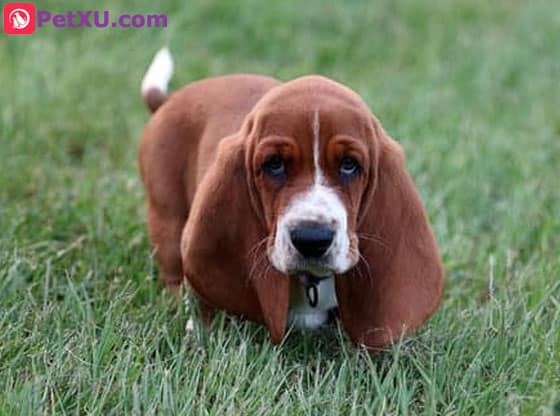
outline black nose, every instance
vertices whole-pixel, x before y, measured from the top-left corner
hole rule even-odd
[[[332,243],[335,232],[323,224],[309,223],[298,226],[290,232],[290,237],[293,245],[301,254],[303,256],[307,258],[320,257],[326,252]]]

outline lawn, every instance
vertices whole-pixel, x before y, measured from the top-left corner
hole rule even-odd
[[[341,414],[560,415],[560,8],[557,1],[416,0],[380,1],[224,1],[154,2],[140,1],[86,3],[91,7],[116,13],[166,13],[168,29],[72,29],[40,28],[32,36],[0,36],[0,415],[72,414],[329,415]],[[446,293],[439,311],[420,332],[374,357],[352,346],[338,327],[314,334],[291,333],[280,347],[271,344],[264,328],[219,316],[210,329],[198,329],[186,338],[184,324],[196,311],[170,299],[159,287],[145,229],[143,192],[136,165],[137,144],[148,115],[139,93],[140,80],[154,52],[167,43],[177,61],[173,89],[198,78],[234,72],[255,72],[288,80],[304,74],[319,73],[339,80],[361,93],[390,134],[401,142],[434,228],[447,271]],[[44,1],[35,5],[54,13],[80,9],[76,2]]]

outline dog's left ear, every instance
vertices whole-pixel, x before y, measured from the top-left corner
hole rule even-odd
[[[246,167],[246,154],[249,142],[244,128],[239,133],[223,139],[218,148],[216,159],[199,185],[182,235],[181,248],[184,274],[194,291],[206,304],[233,314],[242,315],[252,320],[266,324],[273,342],[280,343],[285,333],[289,301],[289,278],[268,267],[265,253],[267,233],[256,209],[249,182],[252,178]]]
[[[444,284],[444,272],[433,233],[420,198],[406,169],[404,155],[399,145],[386,135],[378,121],[373,119],[375,149],[370,156],[378,162],[373,164],[370,174],[371,189],[366,190],[360,209],[363,214],[359,219],[357,230],[361,259],[356,267],[344,275],[336,276],[336,292],[342,324],[353,341],[374,350],[381,349],[390,343],[397,340],[404,334],[411,333],[430,317],[440,303]]]

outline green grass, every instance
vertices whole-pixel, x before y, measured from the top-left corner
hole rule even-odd
[[[560,415],[560,8],[556,1],[417,0],[328,2],[324,1],[232,1],[142,2],[97,2],[88,6],[117,13],[167,13],[169,29],[39,29],[33,36],[0,38],[0,414],[208,414],[213,415],[320,414]],[[171,302],[154,281],[156,272],[145,232],[143,195],[135,160],[140,133],[148,115],[139,96],[139,83],[154,51],[168,43],[177,61],[173,89],[197,78],[233,72],[257,72],[287,80],[307,73],[320,73],[347,83],[365,98],[391,135],[401,142],[435,230],[447,271],[446,295],[435,317],[416,335],[375,357],[354,348],[337,327],[318,335],[292,333],[280,347],[272,346],[263,327],[219,317],[210,330],[198,330],[188,339],[184,333],[185,322],[194,312]],[[36,8],[63,12],[80,8],[76,3],[44,1]]]

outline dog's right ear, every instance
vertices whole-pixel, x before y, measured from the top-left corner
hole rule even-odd
[[[289,300],[289,277],[275,271],[267,262],[264,243],[268,234],[252,201],[250,177],[246,168],[246,155],[248,136],[243,128],[239,133],[223,139],[219,144],[216,159],[199,185],[182,235],[181,250],[184,272],[189,283],[196,293],[205,303],[233,314],[242,315],[252,320],[266,324],[275,344],[281,341],[285,332]]]

